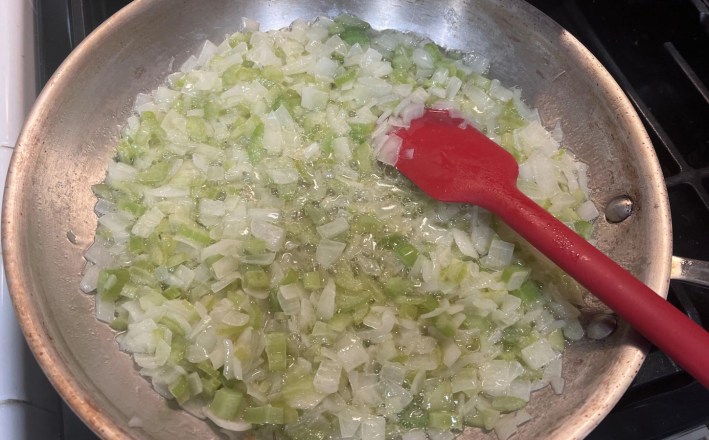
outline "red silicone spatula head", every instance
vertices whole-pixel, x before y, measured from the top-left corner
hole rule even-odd
[[[519,168],[513,156],[460,118],[451,117],[447,111],[428,109],[421,118],[413,120],[410,127],[397,132],[403,141],[395,167],[432,197],[439,200],[449,202],[464,202],[486,207],[497,202],[500,188],[515,188]]]
[[[495,213],[513,229],[606,304],[701,382],[709,388],[709,334],[638,280],[519,191],[516,186],[519,166],[510,154],[461,119],[451,117],[447,112],[428,110],[407,129],[398,130],[397,134],[403,140],[395,166],[419,187],[435,199],[450,202],[466,202],[481,206]]]

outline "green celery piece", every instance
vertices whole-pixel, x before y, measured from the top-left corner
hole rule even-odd
[[[104,183],[101,183],[90,186],[92,191],[98,198],[102,198],[110,201],[114,201],[114,192],[112,188],[108,184]]]
[[[178,235],[188,239],[205,246],[209,245],[214,243],[214,240],[209,236],[209,232],[202,227],[196,224],[191,224],[191,225],[182,223],[178,229],[177,234]]]
[[[436,309],[439,305],[439,301],[434,295],[430,294],[425,294],[423,302],[419,306],[420,310],[424,313],[428,313]]]
[[[301,100],[301,96],[297,92],[292,89],[288,89],[276,97],[272,106],[272,110],[278,109],[281,105],[284,107],[292,114],[296,107],[300,106]]]
[[[130,279],[130,275],[128,270],[124,268],[120,268],[116,269],[104,269],[99,272],[97,284],[97,292],[102,299],[110,301],[116,301],[120,295],[122,289]]]
[[[408,429],[425,428],[429,425],[428,414],[421,406],[421,396],[416,396],[413,401],[400,412],[398,416],[399,420],[399,424],[403,427]]]
[[[563,331],[560,329],[556,329],[550,333],[547,338],[551,346],[555,351],[559,352],[563,352],[565,345],[565,340],[563,335]]]
[[[413,66],[413,62],[411,56],[410,50],[407,47],[399,45],[394,51],[391,62],[393,70],[405,71]]]
[[[351,314],[343,312],[344,313],[336,313],[328,322],[328,327],[337,332],[341,332],[345,330],[348,326],[352,324],[353,320]]]
[[[116,331],[123,331],[127,330],[128,324],[128,317],[126,316],[120,316],[113,319],[110,324],[109,324],[112,329]]]
[[[236,33],[235,33],[229,37],[229,43],[230,47],[234,48],[240,43],[247,43],[247,47],[251,37],[252,32],[241,33],[243,32],[238,32]]]
[[[173,337],[171,343],[171,350],[169,358],[169,362],[177,365],[183,362],[187,345],[187,343],[183,336],[184,336],[183,330],[179,326],[175,324],[174,326],[170,327],[166,325],[166,327],[170,328],[173,333]],[[160,322],[164,324],[165,319],[172,321],[170,318],[164,318]]]
[[[579,220],[574,223],[574,230],[581,236],[586,239],[590,238],[592,234],[593,230],[593,225],[591,222]]]
[[[282,68],[273,66],[264,66],[261,71],[262,76],[267,79],[277,83],[281,83],[285,79],[285,75],[283,72]]]
[[[424,45],[423,49],[434,59],[434,63],[440,62],[443,57],[440,47],[435,44],[436,43],[429,42]]]
[[[315,182],[313,173],[312,168],[301,160],[295,160],[294,162],[300,178],[303,181],[308,185],[313,185]]]
[[[208,120],[214,120],[220,115],[221,111],[217,103],[213,100],[207,100],[204,105],[204,118]]]
[[[405,278],[401,277],[392,277],[385,281],[384,286],[384,293],[391,297],[397,297],[401,295],[405,295],[410,292],[413,287],[413,283],[409,280]]]
[[[352,317],[354,324],[358,325],[362,324],[364,318],[369,312],[369,306],[366,302],[357,306],[352,313]]]
[[[285,371],[287,367],[287,338],[285,333],[279,332],[274,333],[269,333],[265,335],[266,347],[265,349],[268,361],[269,371]]]
[[[416,261],[418,257],[418,251],[414,246],[407,242],[403,242],[398,244],[394,247],[394,251],[396,255],[403,264],[408,267],[412,267]]]
[[[384,225],[382,221],[378,219],[375,215],[368,213],[360,213],[355,215],[351,227],[353,232],[357,234],[371,234],[376,237],[380,235],[384,229]]]
[[[258,164],[262,160],[266,153],[265,149],[263,145],[264,125],[260,122],[253,131],[251,135],[251,139],[247,147],[247,151],[249,159],[252,164]]]
[[[446,313],[437,316],[434,324],[435,328],[439,330],[444,336],[448,337],[452,337],[457,333],[457,328],[454,324],[451,316]]]
[[[427,393],[425,393],[424,400],[425,407],[430,411],[450,411],[454,410],[455,406],[452,389],[451,382],[447,380],[442,380],[434,389]]]
[[[503,110],[498,119],[498,126],[497,128],[498,134],[509,133],[516,129],[524,127],[526,123],[524,119],[518,113],[512,99],[503,106]]]
[[[303,287],[307,290],[316,290],[322,288],[322,280],[319,272],[316,271],[312,272],[308,272],[304,274],[302,279]]]
[[[145,206],[141,203],[137,202],[127,199],[121,199],[117,204],[118,210],[125,211],[130,213],[137,218],[141,216],[146,210]]]
[[[443,280],[457,284],[460,284],[465,278],[468,273],[468,266],[463,262],[458,260],[454,260],[453,262],[444,268],[442,272],[442,276]]]
[[[341,14],[334,18],[334,23],[339,24],[345,27],[354,28],[365,30],[370,29],[371,25],[365,21],[353,15],[347,14]]]
[[[298,411],[294,408],[293,408],[286,406],[284,409],[284,422],[287,424],[292,424],[298,421],[299,417]]]
[[[135,263],[130,267],[128,269],[130,276],[131,281],[137,284],[142,285],[153,286],[153,287],[157,286],[158,281],[153,272],[154,268],[151,264],[143,264]]]
[[[516,324],[504,329],[502,333],[502,340],[503,346],[506,350],[517,351],[522,347],[529,338],[532,330],[529,324]]]
[[[207,130],[206,126],[202,117],[192,116],[188,116],[186,119],[186,130],[189,137],[192,141],[201,142],[205,142],[208,138]]]
[[[243,395],[241,392],[228,388],[222,388],[216,391],[213,399],[209,406],[209,408],[217,417],[228,420],[234,420],[238,414],[243,399]]]
[[[221,376],[221,373],[217,370],[213,368],[211,361],[208,359],[197,364],[197,368],[204,373],[211,377],[217,378]]]
[[[189,383],[185,375],[181,375],[178,379],[174,380],[168,387],[169,391],[175,398],[180,405],[184,404],[191,397],[191,393]]]
[[[252,237],[243,242],[243,247],[244,251],[248,254],[252,255],[256,255],[263,254],[266,250],[266,245],[265,241],[257,238]]]
[[[182,296],[183,292],[178,288],[174,286],[169,287],[163,291],[163,296],[169,300],[176,299]]]
[[[119,142],[116,148],[118,158],[120,162],[128,164],[132,164],[136,158],[140,156],[144,152],[143,148],[134,143],[127,139],[123,138]]]
[[[418,319],[419,313],[418,307],[412,304],[403,304],[398,307],[399,312],[399,316],[403,319],[415,320]]]
[[[408,267],[412,267],[418,257],[418,250],[412,245],[400,234],[392,234],[385,237],[379,241],[379,245],[386,249],[391,249],[403,264]]]
[[[170,255],[167,260],[165,266],[169,268],[172,268],[177,266],[185,262],[189,261],[190,257],[183,253],[175,253],[177,254]]]
[[[526,271],[530,270],[523,266],[517,265],[511,265],[504,268],[501,275],[501,280],[505,282],[509,281],[513,275],[519,272],[528,272]]]
[[[335,274],[334,279],[336,285],[348,291],[355,292],[359,292],[363,290],[365,286],[361,278],[356,276],[355,275],[350,264],[349,263],[341,262],[336,265],[334,269]]]
[[[355,80],[357,76],[358,69],[353,67],[347,69],[343,72],[339,74],[334,77],[334,82],[337,87],[341,87],[346,84]]]
[[[221,382],[217,379],[213,377],[200,374],[200,378],[202,383],[203,393],[213,398],[214,393],[222,386]]]
[[[515,290],[509,293],[521,299],[524,305],[528,306],[536,302],[541,296],[541,289],[539,285],[534,281],[530,280],[526,280],[519,289]]]
[[[270,285],[270,280],[266,272],[262,269],[257,269],[255,270],[251,270],[245,273],[243,279],[244,287],[252,289],[267,289]]]
[[[343,31],[339,33],[340,38],[347,43],[351,45],[358,44],[362,46],[368,45],[370,43],[370,39],[368,35],[366,30],[358,27],[346,27]]]
[[[364,174],[364,175],[373,174],[374,170],[370,144],[365,140],[360,143],[355,147],[353,157],[355,161],[360,172]]]
[[[286,273],[280,282],[280,285],[283,286],[295,283],[298,281],[299,277],[299,273],[295,270],[293,268],[289,268],[286,272]]]
[[[282,437],[292,440],[323,440],[331,438],[335,428],[331,422],[321,415],[317,416],[308,416],[299,418],[296,422],[285,425],[285,435]],[[280,436],[276,436],[273,438],[282,438]]]
[[[304,207],[304,211],[306,215],[314,224],[318,226],[326,223],[330,220],[325,209],[313,204],[309,204]]]
[[[168,316],[165,316],[159,320],[159,323],[170,329],[171,332],[176,335],[185,336],[184,331],[180,325],[175,320]],[[174,339],[173,342],[174,344]]]
[[[336,306],[336,311],[339,313],[351,313],[361,305],[368,302],[368,297],[361,292],[354,292],[344,291],[338,293],[335,300]]]
[[[428,426],[432,428],[446,431],[451,430],[462,430],[463,428],[462,418],[457,413],[449,411],[434,411],[428,413]]]
[[[372,133],[376,127],[374,123],[349,123],[350,128],[349,137],[353,140],[358,144],[360,144],[369,141]]]
[[[526,406],[526,402],[522,399],[517,397],[511,396],[497,396],[492,398],[491,405],[495,410],[506,413],[519,410]]]
[[[255,424],[284,424],[284,409],[280,407],[276,407],[268,405],[266,406],[254,407],[246,408],[244,414],[245,421]]]

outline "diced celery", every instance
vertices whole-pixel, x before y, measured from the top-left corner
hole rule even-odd
[[[262,424],[284,424],[284,409],[280,407],[276,407],[268,405],[266,406],[254,407],[246,408],[244,412],[244,420],[250,423],[261,425]]]
[[[302,281],[304,289],[311,290],[316,290],[322,288],[322,280],[319,272],[308,272],[303,275]]]
[[[435,44],[436,43],[429,42],[424,45],[424,49],[434,60],[434,62],[439,62],[443,57],[440,47]]]
[[[210,236],[208,231],[201,227],[195,224],[193,225],[182,224],[177,231],[177,235],[193,241],[202,245],[211,245],[214,241]]]
[[[453,337],[457,331],[457,327],[453,321],[451,315],[444,313],[436,317],[434,326],[442,334],[447,337]]]
[[[539,299],[541,295],[541,290],[539,286],[536,282],[531,280],[526,280],[519,289],[509,292],[511,294],[520,298],[525,305],[531,305]]]
[[[412,304],[403,304],[398,307],[399,315],[402,319],[416,320],[419,315],[419,311],[418,307]]]
[[[353,140],[358,144],[369,141],[372,133],[375,128],[375,123],[349,123],[350,128],[349,137]]]
[[[358,27],[345,27],[345,29],[341,32],[339,34],[343,41],[344,41],[351,45],[358,44],[362,46],[370,44],[370,40],[366,30]]]
[[[295,283],[299,280],[299,274],[295,269],[291,268],[289,268],[283,277],[280,282],[280,285],[283,286]]]
[[[431,294],[424,295],[423,300],[419,306],[419,308],[423,313],[427,313],[432,311],[437,308],[439,304],[439,300],[435,296]]]
[[[514,130],[525,126],[526,124],[525,120],[521,117],[517,111],[513,100],[509,100],[503,107],[503,110],[498,120],[498,132],[499,134],[512,132]]]
[[[454,409],[455,405],[451,384],[451,382],[447,380],[443,380],[432,390],[424,394],[424,399],[425,407],[430,411],[449,411]]]
[[[216,391],[213,399],[209,406],[210,411],[220,418],[228,420],[232,420],[235,419],[238,413],[243,399],[243,395],[241,392],[228,388],[222,388]]]
[[[510,396],[496,396],[492,398],[491,404],[494,409],[505,413],[520,410],[526,406],[526,401],[518,397]]]
[[[169,391],[175,398],[179,404],[185,403],[191,396],[190,388],[189,383],[185,375],[181,375],[168,386]]]
[[[398,415],[399,419],[399,424],[403,427],[408,429],[425,428],[429,425],[429,414],[419,406],[420,402],[415,401],[410,404]]]
[[[139,217],[146,211],[146,207],[142,204],[128,199],[121,199],[117,204],[118,210],[125,211],[131,213],[134,217]]]
[[[374,215],[369,213],[359,213],[354,216],[351,227],[354,233],[359,234],[371,234],[377,237],[384,230],[384,223]]]
[[[298,93],[291,89],[287,89],[275,99],[272,109],[275,110],[282,106],[286,108],[291,114],[297,106],[300,106],[301,102],[301,97]]]
[[[252,289],[267,289],[270,285],[270,281],[269,277],[263,269],[257,269],[248,271],[243,274],[243,279],[244,287]]]
[[[252,164],[258,164],[262,160],[266,153],[266,151],[263,145],[264,125],[260,122],[254,129],[251,135],[250,141],[247,147],[247,151],[249,159]]]
[[[207,129],[204,120],[200,117],[192,116],[187,117],[186,126],[187,133],[189,137],[192,141],[201,142],[205,142],[208,138]]]
[[[391,297],[395,297],[407,294],[413,287],[413,283],[409,280],[405,278],[401,277],[393,277],[385,281],[384,286],[384,293]]]
[[[434,411],[428,413],[428,426],[432,428],[446,431],[451,430],[462,430],[463,426],[461,417],[456,413],[448,411]]]
[[[332,329],[337,332],[341,332],[345,330],[351,324],[353,320],[351,314],[345,313],[336,313],[328,322],[328,326]]]
[[[552,348],[553,349],[558,352],[563,352],[565,345],[565,341],[562,329],[556,329],[550,333],[547,338]]]
[[[581,220],[574,222],[574,228],[577,233],[584,238],[587,239],[591,237],[593,230],[593,224],[587,221]]]
[[[349,68],[334,77],[334,82],[337,87],[341,87],[343,85],[355,80],[357,76],[358,69],[354,68]]]
[[[454,260],[453,262],[444,268],[441,275],[443,280],[457,284],[460,284],[464,280],[468,273],[468,267],[466,263],[458,260]]]
[[[130,278],[129,270],[122,268],[117,269],[104,269],[99,272],[97,284],[97,292],[100,297],[105,300],[114,301],[118,298],[123,288]]]
[[[285,371],[287,367],[287,338],[285,333],[268,333],[265,335],[266,347],[265,349],[268,361],[269,371]]]

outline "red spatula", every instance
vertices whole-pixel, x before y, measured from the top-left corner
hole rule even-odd
[[[441,201],[474,204],[493,212],[509,226],[607,305],[705,386],[709,389],[709,334],[704,330],[613,261],[559,221],[517,189],[518,165],[512,155],[467,123],[462,129],[463,120],[452,117],[445,111],[427,110],[423,116],[413,121],[408,129],[401,129],[397,133],[403,140],[395,167],[430,196]]]

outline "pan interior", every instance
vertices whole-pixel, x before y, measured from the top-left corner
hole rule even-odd
[[[528,5],[519,2],[486,0],[429,2],[400,0],[302,1],[213,0],[207,8],[199,0],[137,0],[90,36],[51,79],[38,101],[21,136],[9,176],[3,221],[7,274],[20,321],[36,356],[61,394],[85,421],[104,438],[168,439],[185,438],[221,438],[207,424],[174,407],[152,390],[149,383],[140,377],[130,358],[117,350],[114,331],[94,318],[93,298],[77,290],[84,262],[81,254],[92,243],[96,222],[90,185],[102,181],[122,124],[129,117],[135,95],[155,89],[174,68],[199,50],[205,38],[219,43],[226,34],[239,30],[242,16],[260,21],[262,30],[284,27],[294,20],[349,12],[371,23],[377,29],[391,28],[423,34],[447,48],[478,52],[491,60],[491,75],[509,86],[519,86],[527,103],[538,108],[547,128],[559,121],[565,134],[565,145],[589,166],[593,200],[600,209],[614,196],[629,195],[635,202],[636,213],[622,224],[609,224],[600,218],[597,231],[598,247],[627,268],[657,292],[666,292],[670,257],[669,210],[659,167],[646,134],[627,99],[597,61],[569,34]],[[628,385],[644,357],[644,347],[627,327],[623,325],[607,342],[580,341],[565,353],[565,393],[556,397],[548,389],[536,394],[528,409],[535,418],[522,427],[520,438],[570,439],[583,437],[611,408]],[[583,311],[588,315],[605,309],[590,297]],[[477,430],[464,433],[466,439],[487,438]],[[141,418],[143,428],[128,428],[132,417]]]

